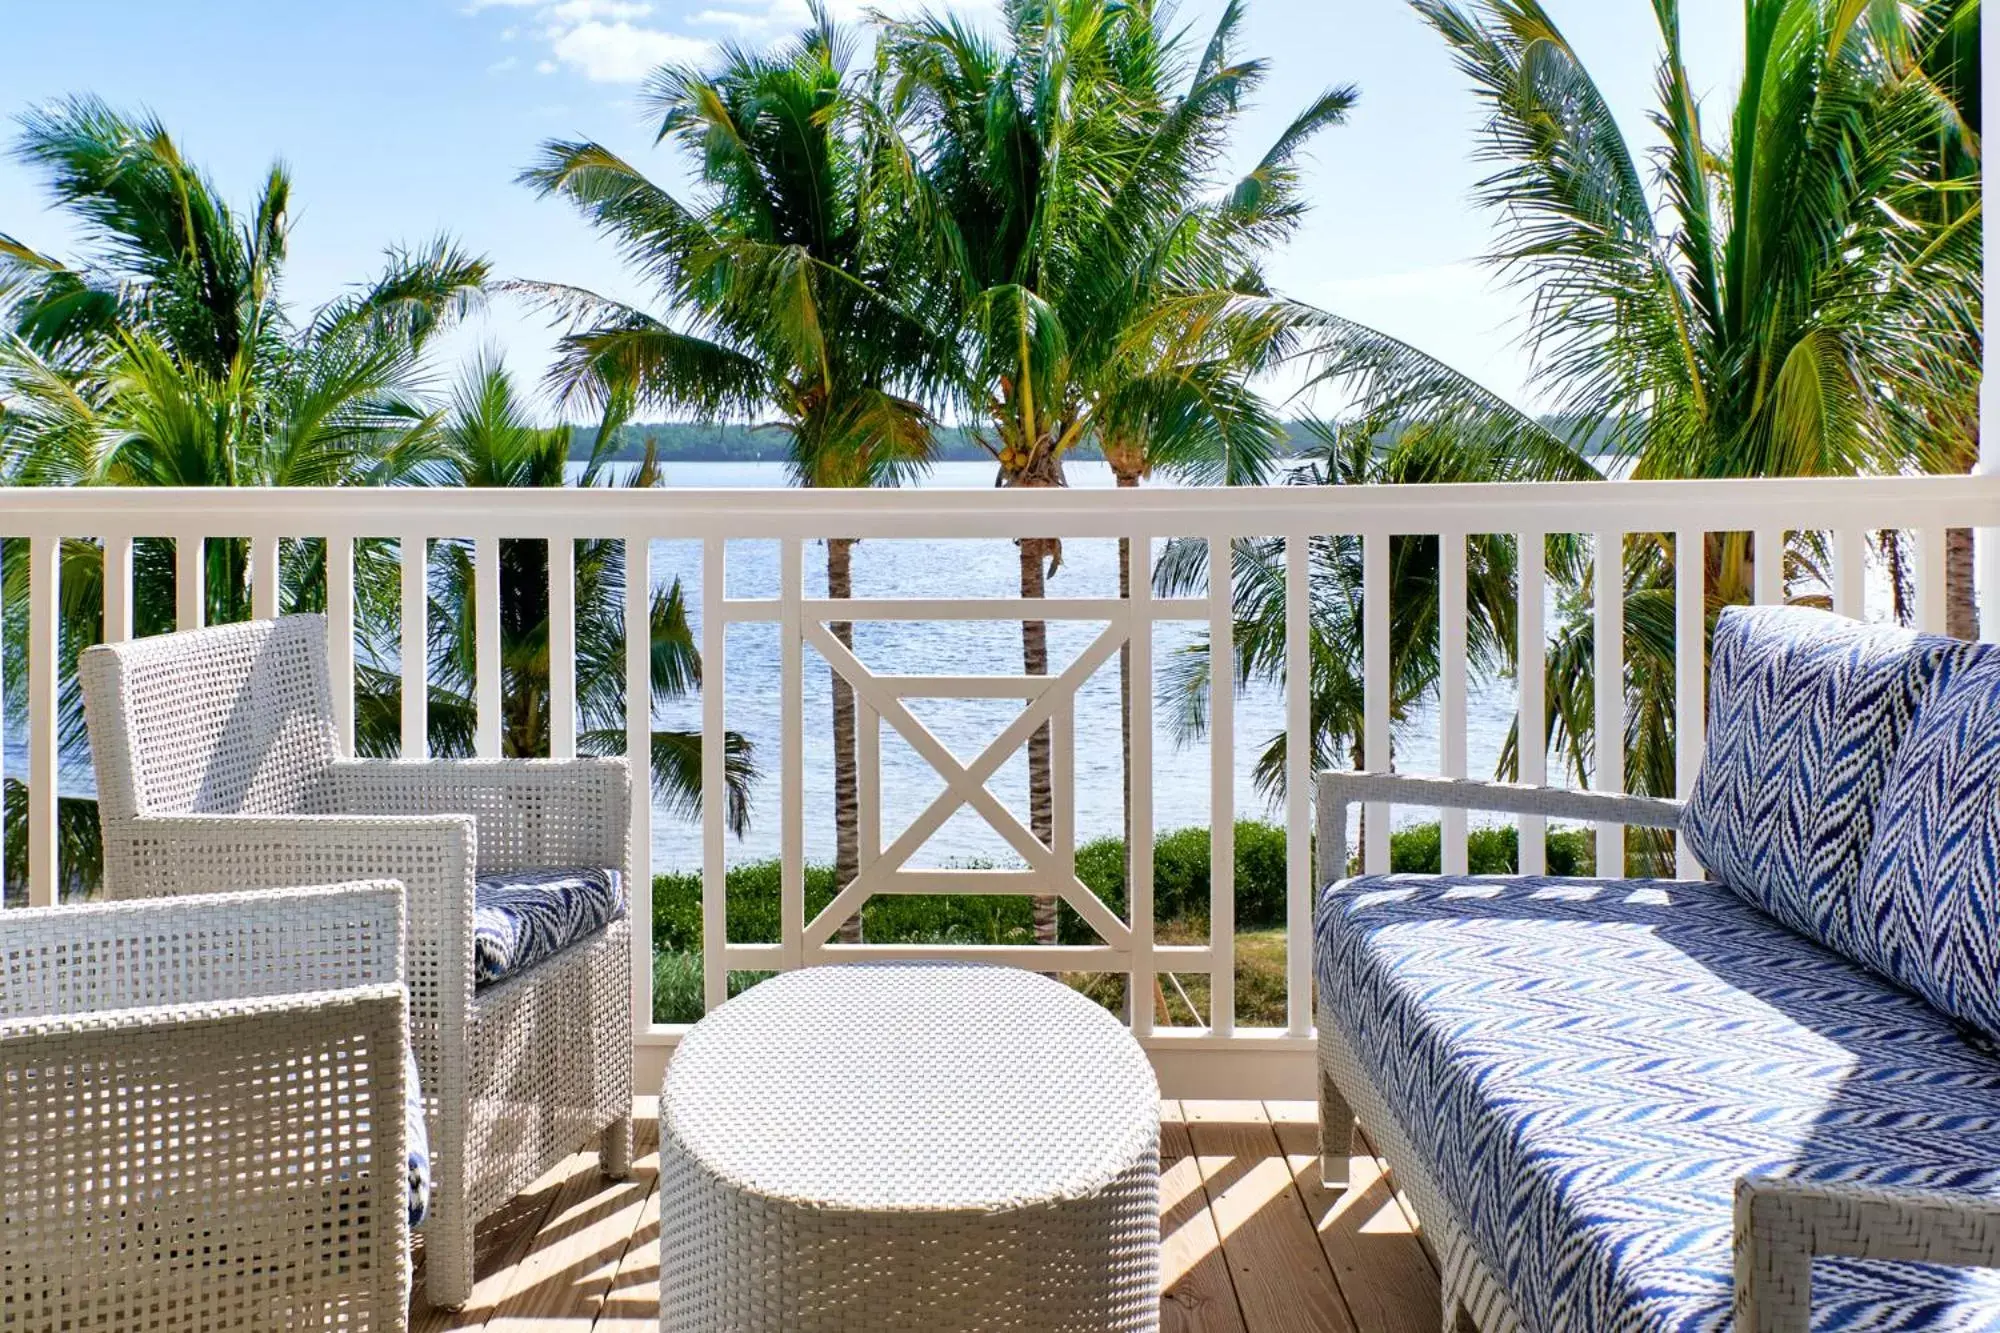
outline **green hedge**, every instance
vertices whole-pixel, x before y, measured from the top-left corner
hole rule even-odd
[[[1021,897],[879,895],[863,909],[865,937],[880,942],[1022,943],[1032,941],[1031,904]],[[1286,895],[1286,834],[1279,826],[1247,820],[1236,823],[1236,918],[1240,930],[1275,929],[1284,926]],[[1210,896],[1208,828],[1187,828],[1158,836],[1154,852],[1155,918],[1161,922],[1206,923]],[[780,869],[775,859],[735,867],[728,874],[729,936],[736,941],[773,941],[779,938]],[[654,930],[660,948],[698,950],[701,936],[701,882],[699,873],[661,874],[654,881]],[[1126,910],[1125,853],[1121,838],[1097,839],[1077,849],[1078,877],[1118,913]],[[1403,828],[1392,835],[1392,868],[1402,873],[1436,872],[1440,867],[1440,826],[1432,823]],[[1505,873],[1515,868],[1516,832],[1512,827],[1482,827],[1469,835],[1469,860],[1473,873]],[[1590,874],[1591,842],[1587,831],[1565,829],[1548,834],[1549,874]],[[832,867],[812,864],[805,871],[806,911],[810,918],[832,900],[835,890]],[[1087,943],[1094,937],[1065,905],[1060,931],[1064,942]]]
[[[883,895],[863,908],[865,938],[878,942],[1032,943],[1031,904],[1021,897]],[[700,874],[661,874],[654,880],[654,1018],[659,1023],[691,1023],[703,1013]],[[1254,820],[1236,825],[1237,922],[1243,932],[1283,928],[1286,893],[1286,838],[1283,829]],[[1159,836],[1154,845],[1156,920],[1184,924],[1198,934],[1206,929],[1209,899],[1209,830],[1192,827]],[[728,873],[729,936],[736,941],[770,941],[779,938],[780,868],[775,860],[738,866]],[[1124,847],[1120,839],[1105,837],[1078,848],[1078,876],[1120,914],[1125,908]],[[1436,873],[1440,867],[1441,827],[1432,822],[1397,830],[1391,837],[1391,868],[1406,873]],[[1515,869],[1516,832],[1511,826],[1472,829],[1467,843],[1472,873],[1506,873]],[[1554,875],[1590,875],[1593,862],[1591,837],[1587,830],[1563,829],[1548,834],[1547,869]],[[832,867],[806,867],[807,914],[815,914],[835,896]],[[1095,938],[1065,905],[1059,930],[1065,943],[1088,943]],[[736,994],[764,973],[732,973],[728,990]]]

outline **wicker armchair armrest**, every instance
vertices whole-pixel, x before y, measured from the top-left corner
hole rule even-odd
[[[278,996],[0,1020],[0,1143],[44,1146],[0,1160],[0,1206],[9,1268],[17,1278],[15,1315],[36,1327],[55,1327],[80,1308],[121,1328],[150,1322],[167,1299],[232,1326],[281,1328],[289,1313],[318,1303],[351,1309],[358,1328],[401,1328],[407,1310],[409,1250],[405,1094],[406,994],[398,983]],[[280,1283],[217,1282],[211,1266],[218,1242],[287,1278]]]
[[[1948,1193],[1753,1177],[1738,1181],[1735,1211],[1735,1327],[1742,1333],[1808,1333],[1811,1316],[1811,1269],[1814,1256],[1912,1261],[1952,1266],[2000,1266],[2000,1202]]]
[[[332,764],[324,780],[323,798],[334,813],[469,814],[479,821],[478,859],[480,872],[531,867],[599,866],[621,868],[626,865],[630,807],[629,772],[624,758],[427,760],[343,760]]]
[[[399,882],[383,881],[9,911],[0,917],[0,1018],[85,1013],[163,1005],[220,1002],[402,982],[404,959],[404,892]]]
[[[1673,828],[1678,824],[1684,802],[1656,797],[1413,774],[1329,770],[1319,773],[1317,784],[1319,883],[1323,885],[1346,877],[1345,854],[1348,807],[1367,802],[1542,816],[1640,827]]]

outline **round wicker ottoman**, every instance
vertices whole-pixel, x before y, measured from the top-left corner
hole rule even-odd
[[[802,970],[765,981],[707,1016],[685,1036],[667,1071],[661,1101],[661,1328],[683,1331],[1027,1330],[1091,1333],[1159,1327],[1158,1087],[1147,1059],[1127,1030],[1100,1007],[1049,978],[1009,969],[966,965],[866,964]]]

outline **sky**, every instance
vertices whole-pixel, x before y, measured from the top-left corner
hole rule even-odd
[[[492,261],[498,274],[577,284],[642,303],[646,299],[610,248],[560,202],[539,200],[514,181],[544,139],[599,140],[676,189],[686,178],[640,117],[635,93],[659,62],[701,62],[720,42],[774,43],[804,22],[804,0],[61,0],[0,0],[0,116],[71,93],[94,92],[119,107],[154,112],[231,199],[245,208],[274,159],[291,167],[294,205],[287,297],[303,308],[321,303],[380,268],[384,248],[448,233]],[[1305,167],[1311,217],[1269,270],[1279,290],[1407,339],[1525,406],[1537,403],[1519,336],[1524,299],[1480,264],[1494,221],[1469,199],[1482,170],[1471,158],[1479,111],[1441,41],[1402,0],[1248,0],[1241,54],[1266,58],[1270,74],[1241,130],[1237,153],[1247,167],[1297,109],[1330,84],[1356,84],[1361,99],[1348,124],[1321,135]],[[1580,51],[1636,143],[1656,142],[1647,122],[1658,42],[1649,0],[1544,0]],[[1713,126],[1723,124],[1741,68],[1741,0],[1681,0],[1688,61]],[[523,379],[539,380],[557,334],[539,317],[499,300],[440,348],[439,377],[480,352],[501,356]],[[24,166],[0,158],[0,233],[63,256],[77,239]],[[1202,41],[1221,7],[1220,0],[1183,0],[1176,15]],[[859,18],[866,0],[831,0],[837,18]],[[881,0],[889,12],[919,8],[918,0]],[[954,7],[991,16],[994,0]]]

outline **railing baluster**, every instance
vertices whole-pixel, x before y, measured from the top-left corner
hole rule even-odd
[[[185,631],[201,628],[205,620],[205,602],[206,564],[205,541],[202,537],[184,535],[176,539],[176,623],[179,630]]]
[[[30,543],[29,614],[29,714],[28,835],[29,869],[29,906],[52,906],[57,902],[59,873],[57,836],[59,755],[57,688],[60,639],[60,538],[37,535]]]
[[[1128,566],[1130,633],[1130,827],[1128,831],[1128,904],[1133,952],[1133,971],[1129,980],[1131,1023],[1136,1034],[1151,1035],[1155,1021],[1153,995],[1157,980],[1154,958],[1155,937],[1153,791],[1153,638],[1155,627],[1152,582],[1152,539],[1149,533],[1129,540]]]
[[[1704,755],[1706,714],[1706,534],[1698,529],[1682,529],[1675,534],[1676,592],[1676,792],[1682,800],[1689,798]],[[1676,837],[1676,873],[1684,879],[1700,878],[1702,870],[1684,838]]]
[[[1518,779],[1525,784],[1538,785],[1547,782],[1545,690],[1546,627],[1545,623],[1546,537],[1542,532],[1528,532],[1517,535],[1517,719]],[[1546,820],[1540,815],[1523,815],[1518,820],[1518,868],[1522,874],[1543,874],[1546,867]]]
[[[1234,825],[1234,750],[1233,547],[1227,536],[1209,538],[1211,813],[1211,942],[1216,960],[1211,975],[1210,1029],[1221,1037],[1234,1031],[1235,887]]]
[[[726,546],[722,538],[705,538],[702,571],[702,732],[704,987],[706,1009],[713,1011],[728,998],[724,952],[726,943],[725,786],[725,742]]]
[[[1073,700],[1071,706],[1059,709],[1050,719],[1051,832],[1050,847],[1061,867],[1073,878],[1075,871],[1075,728]]]
[[[549,689],[551,757],[570,758],[576,754],[576,580],[574,539],[566,536],[548,540],[550,640]]]
[[[1768,606],[1782,605],[1785,600],[1784,561],[1785,544],[1783,530],[1759,529],[1754,533],[1754,597],[1756,604]]]
[[[880,713],[857,692],[855,698],[857,741],[857,806],[859,863],[864,870],[882,855],[881,832],[882,789],[881,774],[881,747],[882,731]]]
[[[1311,1034],[1314,1018],[1312,1010],[1313,896],[1311,853],[1311,761],[1310,568],[1311,538],[1295,533],[1286,539],[1286,733],[1287,921],[1287,1024],[1291,1035],[1302,1038]]]
[[[1625,786],[1624,676],[1623,534],[1599,531],[1594,537],[1595,730],[1594,789],[1621,793]],[[1600,823],[1596,830],[1597,872],[1605,877],[1624,874],[1624,828],[1618,824]]]
[[[1386,772],[1393,768],[1390,724],[1391,684],[1389,580],[1390,537],[1383,533],[1364,536],[1363,573],[1364,620],[1364,766],[1371,771]],[[1366,830],[1363,867],[1368,874],[1386,873],[1390,865],[1390,806],[1373,801],[1365,805]]]
[[[428,539],[419,535],[406,535],[400,541],[401,609],[400,663],[401,667],[401,756],[409,760],[428,757],[428,659]]]
[[[251,576],[252,618],[261,620],[274,618],[279,614],[280,598],[280,538],[275,532],[265,531],[253,537],[251,543]]]
[[[354,615],[355,598],[354,573],[355,541],[350,535],[326,537],[326,569],[329,665],[329,681],[338,744],[343,754],[352,757],[355,753]]]
[[[1833,610],[1840,615],[1860,619],[1866,616],[1866,558],[1864,533],[1844,527],[1833,534],[1834,550],[1834,585],[1832,591]]]
[[[781,829],[781,941],[785,968],[796,968],[802,964],[805,921],[804,878],[804,737],[803,632],[801,609],[803,597],[803,545],[797,537],[780,540],[780,704],[781,784],[779,797]]]
[[[130,535],[111,535],[102,540],[103,566],[101,578],[103,608],[104,642],[121,644],[133,636],[133,618],[132,609],[134,540]]]
[[[1916,586],[1918,628],[1930,633],[1944,634],[1948,627],[1948,590],[1946,532],[1942,527],[1932,526],[1917,530],[1916,537],[1919,553]]]
[[[651,788],[652,760],[651,584],[650,543],[644,536],[626,537],[624,599],[626,748],[631,794],[629,844],[634,886],[630,899],[633,916],[633,980],[635,1029],[643,1030],[652,1023],[652,962],[653,948],[652,903]],[[705,956],[720,943],[710,936],[704,940]]]
[[[488,536],[476,539],[474,547],[475,580],[474,601],[476,725],[475,754],[482,758],[499,758],[501,751],[502,672],[501,667],[501,575],[498,539]]]
[[[1467,537],[1462,534],[1447,533],[1440,535],[1440,653],[1441,679],[1438,717],[1441,773],[1449,777],[1467,776]],[[1467,812],[1460,808],[1441,811],[1441,867],[1446,874],[1464,874],[1468,868]]]

